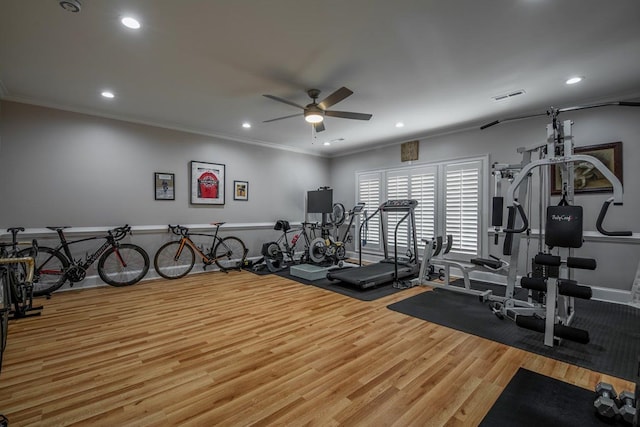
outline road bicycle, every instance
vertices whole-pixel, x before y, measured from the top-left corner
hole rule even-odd
[[[316,230],[320,227],[318,223],[302,222],[300,227],[292,228],[288,221],[284,220],[277,220],[273,230],[282,231],[282,235],[275,241],[263,244],[262,255],[272,263],[267,265],[271,268],[280,269],[290,264],[306,263],[310,261],[309,255],[310,255],[309,249],[311,246],[312,241],[316,239]],[[304,245],[304,250],[295,251],[301,241]],[[289,234],[293,235],[289,243]],[[306,231],[309,227],[309,232]]]
[[[9,228],[13,238],[11,243],[0,243],[0,372],[2,367],[3,353],[6,347],[7,340],[8,324],[8,319],[39,315],[42,307],[33,307],[31,295],[35,261],[32,256],[17,257],[17,232],[25,230],[21,228]],[[37,244],[34,240],[31,254],[35,254]]]
[[[3,298],[3,301],[7,301],[12,318],[20,318],[40,315],[41,306],[33,307],[33,284],[32,286],[34,259],[37,255],[37,242],[35,239],[30,242],[18,242],[17,237],[18,233],[25,230],[21,227],[14,227],[6,230],[12,234],[11,242],[0,242],[0,265],[1,269],[0,274],[3,281],[3,285],[7,287],[7,298]],[[19,250],[18,247],[28,245],[28,249]]]
[[[107,231],[107,235],[95,236],[68,242],[63,232],[69,226],[50,227],[46,228],[57,232],[61,244],[55,248],[39,247],[36,261],[33,296],[48,296],[69,281],[70,286],[85,279],[88,269],[98,259],[97,269],[99,276],[106,284],[117,287],[133,285],[141,280],[147,274],[150,264],[149,256],[142,247],[129,243],[120,243],[131,231],[131,227],[127,225]],[[85,242],[104,238],[104,243],[90,255],[87,253],[84,259],[75,259],[71,251],[70,246],[81,242]]]
[[[225,222],[217,222],[210,224],[216,226],[214,234],[200,233],[190,233],[189,228],[180,225],[168,226],[170,232],[176,235],[181,236],[179,240],[169,242],[161,246],[156,253],[154,259],[154,267],[160,276],[167,279],[176,279],[186,276],[193,268],[197,254],[203,263],[203,269],[215,263],[223,272],[233,269],[241,269],[248,252],[244,243],[239,238],[232,236],[222,237],[218,236],[219,228]],[[203,236],[212,238],[210,247],[206,248],[202,245],[200,246],[193,242],[191,236]]]

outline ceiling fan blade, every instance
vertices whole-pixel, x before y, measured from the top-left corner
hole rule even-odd
[[[323,122],[318,122],[320,123],[314,123],[313,125],[315,129],[316,132],[321,132],[325,130],[325,127]]]
[[[370,120],[373,114],[357,113],[353,112],[333,111],[325,111],[325,116],[336,117],[341,118],[361,120]]]
[[[343,100],[354,93],[351,90],[345,87],[341,87],[341,88],[337,90],[328,96],[322,101],[317,105],[321,108],[326,110],[328,108]]]
[[[264,94],[263,96],[279,102],[280,102],[296,107],[303,109],[305,108],[305,107],[291,101],[272,95]]]
[[[298,113],[296,114],[290,115],[273,119],[263,121],[263,123],[273,122],[276,121],[285,119],[299,116],[303,116],[304,113]]]

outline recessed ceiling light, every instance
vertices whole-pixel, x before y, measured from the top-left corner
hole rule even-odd
[[[114,93],[110,91],[104,91],[100,94],[105,98],[107,98],[111,99],[115,97]]]
[[[139,29],[141,26],[140,22],[134,18],[130,17],[126,16],[128,17],[124,17],[121,19],[121,23],[126,27],[132,29]]]
[[[404,127],[404,123],[402,122],[397,122],[395,125],[396,128],[400,128]]]
[[[327,141],[322,144],[325,146],[330,146],[331,144],[331,142],[329,141]]]
[[[251,128],[251,124],[247,122],[244,122],[242,125],[243,128]]]
[[[566,84],[571,85],[581,82],[584,78],[585,77],[577,76],[576,77],[568,78],[570,79],[566,80]]]

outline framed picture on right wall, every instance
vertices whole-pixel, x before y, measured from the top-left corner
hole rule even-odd
[[[601,144],[574,148],[574,154],[582,154],[592,156],[600,160],[623,184],[623,171],[622,142],[613,142]],[[585,162],[576,162],[574,165],[574,193],[609,192],[614,191],[611,184],[592,164]],[[552,180],[551,185],[551,195],[562,195],[560,168],[552,164],[551,171]]]

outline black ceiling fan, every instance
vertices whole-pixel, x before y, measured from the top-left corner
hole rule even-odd
[[[372,116],[371,114],[326,110],[354,93],[346,87],[341,87],[320,102],[316,102],[321,90],[315,89],[311,89],[307,90],[307,94],[313,100],[310,104],[303,106],[291,101],[272,95],[262,95],[268,98],[302,109],[303,113],[295,114],[264,121],[264,123],[271,122],[293,117],[304,116],[306,121],[312,124],[316,132],[320,132],[326,130],[323,121],[325,116],[332,117],[361,120],[369,120]]]

